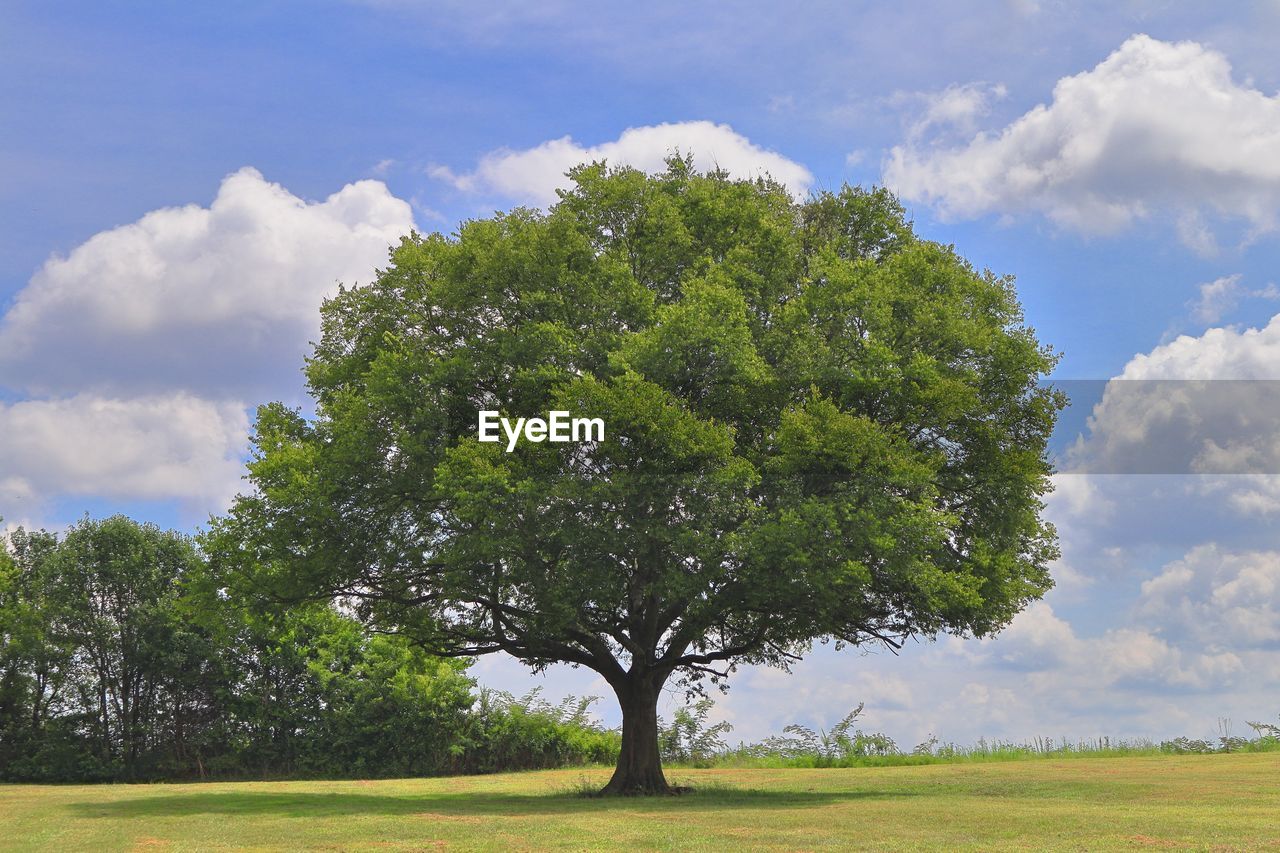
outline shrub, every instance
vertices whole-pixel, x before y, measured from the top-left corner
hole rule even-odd
[[[539,687],[517,699],[507,692],[482,689],[472,712],[471,728],[454,767],[459,772],[493,772],[613,763],[620,752],[621,738],[619,731],[605,729],[588,714],[597,697],[567,697],[557,706],[542,700]]]

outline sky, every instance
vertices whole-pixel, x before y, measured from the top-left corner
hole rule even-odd
[[[885,731],[907,748],[922,740],[1214,736],[1225,717],[1238,735],[1280,713],[1280,393],[1280,60],[1280,3],[1062,2],[822,2],[791,8],[759,3],[582,4],[385,1],[0,3],[0,513],[6,526],[61,528],[82,516],[119,513],[194,532],[238,493],[254,407],[269,400],[306,405],[300,366],[318,332],[318,305],[338,284],[368,281],[408,230],[453,232],[459,222],[518,205],[546,206],[570,165],[595,158],[655,171],[672,149],[746,177],[768,171],[799,195],[849,184],[886,185],[900,195],[922,236],[954,245],[977,266],[1016,276],[1028,323],[1062,356],[1053,376],[1075,399],[1055,440],[1061,467],[1045,512],[1062,538],[1055,588],[996,637],[911,644],[898,655],[818,648],[791,672],[743,667],[714,713],[735,725],[730,741],[759,739],[794,721],[827,728],[862,701],[866,729]],[[608,688],[589,673],[562,667],[533,679],[513,660],[486,657],[473,670],[486,685],[601,696],[601,718],[618,721]]]

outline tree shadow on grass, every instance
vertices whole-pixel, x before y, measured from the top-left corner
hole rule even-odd
[[[171,794],[133,798],[112,802],[90,801],[66,804],[80,817],[132,818],[137,817],[174,817],[207,814],[234,816],[268,815],[305,818],[365,815],[409,815],[476,816],[565,815],[609,811],[690,811],[736,809],[785,809],[810,807],[845,801],[897,798],[920,795],[917,791],[771,791],[751,789],[709,788],[678,796],[660,797],[584,797],[576,793],[514,794],[487,792],[460,792],[406,796],[335,792],[329,793],[247,791]]]

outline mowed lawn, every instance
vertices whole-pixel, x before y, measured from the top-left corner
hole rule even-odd
[[[674,781],[700,787],[689,795],[647,799],[594,799],[574,794],[584,778],[603,785],[608,770],[570,770],[421,780],[82,786],[0,786],[0,848],[21,850],[396,849],[819,849],[1097,849],[1101,848],[1280,849],[1280,754],[1013,761],[999,763],[817,770],[729,769],[668,771]]]

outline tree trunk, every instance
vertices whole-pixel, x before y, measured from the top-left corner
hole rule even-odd
[[[670,789],[662,771],[658,740],[657,702],[661,686],[646,679],[636,679],[620,687],[615,686],[623,717],[622,745],[615,773],[602,793],[610,795],[646,795],[670,793]]]
[[[106,682],[104,676],[99,672],[99,707],[101,719],[102,743],[102,754],[105,762],[110,762],[113,751],[111,741]]]

